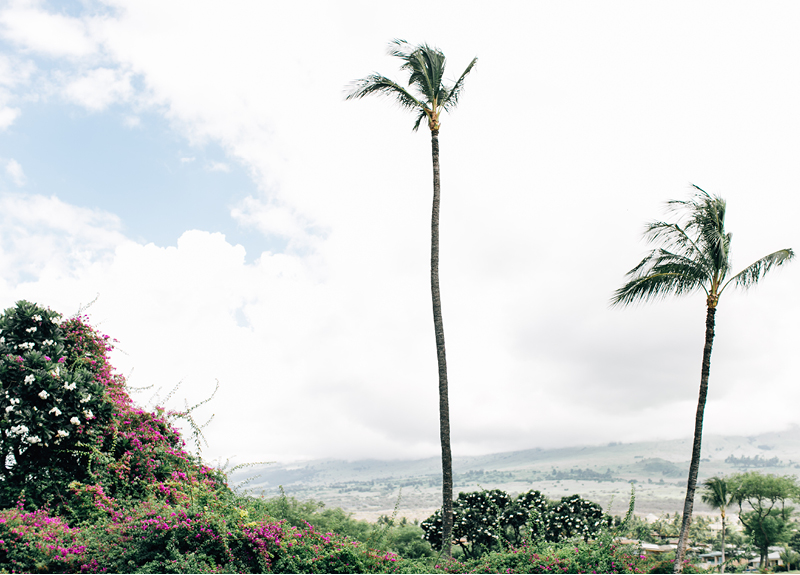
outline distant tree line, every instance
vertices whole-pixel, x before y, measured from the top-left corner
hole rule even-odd
[[[609,467],[604,474],[590,469],[578,469],[574,468],[567,471],[562,471],[553,469],[549,474],[544,477],[548,480],[577,480],[600,481],[618,481],[619,479],[613,476]]]
[[[782,465],[782,462],[776,457],[768,459],[763,458],[759,455],[752,457],[747,456],[737,457],[730,455],[725,460],[725,462],[739,467],[777,467]]]

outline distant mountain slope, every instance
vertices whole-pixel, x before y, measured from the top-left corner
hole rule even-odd
[[[535,449],[454,459],[454,485],[456,492],[498,488],[514,493],[537,489],[552,498],[578,493],[608,508],[613,499],[611,513],[622,513],[627,506],[631,482],[636,485],[636,513],[674,513],[682,508],[692,442],[688,438],[661,442],[613,443],[603,446],[586,446],[544,450]],[[302,499],[314,499],[371,519],[392,511],[402,488],[398,515],[411,518],[426,518],[440,503],[440,459],[434,457],[420,460],[362,460],[358,461],[320,460],[255,467],[232,474],[233,482],[249,481],[246,487],[254,493],[274,497],[282,486],[287,494]],[[800,475],[800,426],[786,431],[749,436],[709,436],[705,438],[699,479],[753,469],[767,473]],[[705,511],[698,498],[694,507],[700,512]]]

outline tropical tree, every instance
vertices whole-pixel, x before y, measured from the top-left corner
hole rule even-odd
[[[778,476],[770,474],[765,475],[753,471],[733,475],[727,480],[732,499],[739,507],[739,518],[745,529],[745,533],[753,538],[754,543],[760,550],[760,566],[765,568],[770,546],[788,540],[790,536],[790,520],[794,509],[786,504],[788,500],[800,501],[800,487],[795,476]]]
[[[442,452],[443,496],[443,531],[446,553],[450,557],[453,519],[452,514],[452,459],[450,443],[449,403],[444,331],[442,316],[438,266],[439,260],[439,225],[440,191],[439,144],[440,117],[443,111],[449,111],[456,107],[460,95],[463,90],[465,78],[477,62],[477,58],[473,59],[452,87],[444,84],[445,56],[439,49],[423,44],[413,47],[403,40],[394,40],[390,45],[389,53],[402,61],[401,69],[410,73],[407,89],[388,78],[376,73],[356,81],[346,99],[359,99],[372,94],[388,96],[417,115],[413,130],[417,131],[423,119],[427,120],[431,135],[433,174],[433,201],[431,227],[431,286],[439,381],[440,437]]]
[[[725,567],[725,526],[726,510],[727,506],[731,504],[732,498],[729,492],[727,483],[724,478],[717,477],[713,477],[704,482],[705,489],[701,495],[701,500],[712,508],[720,510],[722,527],[721,534],[721,573],[724,573]]]
[[[767,272],[791,260],[794,255],[792,249],[782,249],[763,257],[729,278],[731,267],[730,253],[731,245],[731,234],[726,232],[724,225],[726,202],[720,197],[709,194],[697,186],[693,186],[697,192],[687,201],[674,200],[667,202],[668,209],[685,217],[674,223],[659,221],[648,224],[644,235],[647,241],[661,245],[650,251],[642,261],[625,275],[629,281],[615,292],[611,305],[627,305],[635,302],[652,300],[672,295],[683,295],[700,290],[705,293],[707,308],[705,338],[698,404],[696,414],[693,445],[683,517],[675,564],[675,573],[681,573],[691,518],[700,459],[704,410],[706,402],[716,311],[721,296],[729,285],[746,289],[755,285]]]

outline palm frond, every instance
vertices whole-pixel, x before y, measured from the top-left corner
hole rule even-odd
[[[431,105],[438,100],[445,66],[445,57],[441,51],[424,44],[415,47],[402,40],[394,40],[390,45],[390,55],[400,58],[403,62],[400,69],[408,71],[410,75],[408,85],[413,87],[423,94]]]
[[[710,274],[713,269],[712,261],[708,261],[707,256],[703,249],[688,235],[685,229],[681,228],[679,224],[657,221],[647,225],[644,234],[645,239],[650,243],[661,243],[664,249],[678,252],[685,257],[702,263]]]
[[[446,98],[442,99],[441,106],[448,111],[457,106],[459,97],[463,89],[465,77],[468,75],[477,62],[478,58],[476,57],[470,63],[449,92]]]
[[[668,212],[679,212],[679,222],[673,223],[659,221],[649,224],[644,235],[648,241],[662,244],[664,249],[681,255],[704,269],[709,284],[718,285],[730,271],[730,253],[731,235],[725,233],[724,222],[726,204],[723,199],[708,193],[697,186],[693,186],[698,192],[688,200],[672,200],[667,202]]]
[[[423,119],[427,118],[427,113],[426,109],[422,109],[419,113],[413,127],[413,131],[417,131]]]
[[[389,47],[387,53],[392,56],[400,58],[404,58],[413,51],[413,47],[404,39],[396,38],[389,42]]]
[[[787,263],[793,259],[794,255],[793,250],[787,248],[775,252],[761,258],[730,278],[722,288],[720,293],[732,282],[737,287],[747,289],[753,286],[767,273],[773,268]]]
[[[726,202],[721,198],[705,194],[696,196],[697,201],[687,228],[694,230],[697,234],[700,243],[704,246],[704,250],[716,269],[724,275],[729,269],[730,242],[731,236],[725,233],[724,224],[726,209]]]
[[[422,103],[404,88],[390,79],[378,74],[373,74],[362,79],[355,81],[352,89],[346,96],[346,100],[359,99],[372,94],[378,94],[393,97],[403,108],[410,109],[415,109],[424,108],[424,104]]]
[[[664,298],[670,295],[683,295],[694,291],[699,288],[707,292],[705,285],[708,281],[708,276],[703,266],[681,255],[671,253],[664,250],[654,250],[626,275],[631,279],[622,287],[616,291],[611,301],[611,306],[626,305],[639,301],[649,301],[655,299]]]
[[[731,504],[731,495],[728,490],[727,482],[723,478],[717,477],[712,477],[704,482],[704,490],[701,494],[701,500],[713,509],[719,509],[724,510],[727,506]]]

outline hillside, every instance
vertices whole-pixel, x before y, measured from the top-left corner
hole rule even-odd
[[[636,485],[636,512],[643,515],[673,513],[682,509],[692,440],[687,439],[660,442],[614,443],[603,446],[587,446],[545,450],[536,449],[454,459],[454,488],[455,492],[498,488],[514,494],[536,488],[552,499],[576,493],[600,504],[614,514],[621,514],[627,505],[631,481]],[[328,507],[341,507],[358,517],[375,520],[380,514],[391,514],[402,488],[398,516],[424,520],[441,502],[440,462],[437,457],[417,460],[362,461],[320,460],[255,467],[233,474],[232,480],[241,483],[249,479],[245,487],[254,494],[277,495],[281,485],[287,494],[298,498],[323,501]],[[709,436],[705,438],[699,481],[714,475],[757,469],[764,473],[800,475],[800,428],[796,427],[779,433],[767,433],[755,436]],[[710,511],[697,499],[694,510],[699,513]]]

